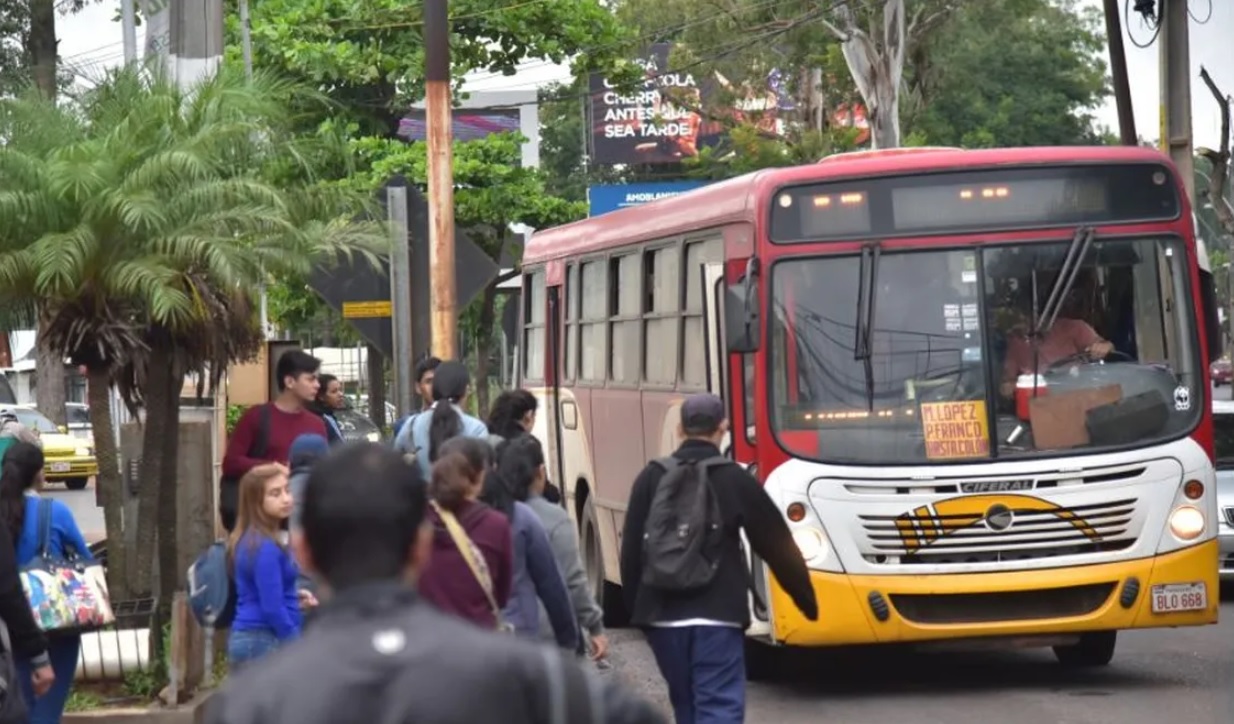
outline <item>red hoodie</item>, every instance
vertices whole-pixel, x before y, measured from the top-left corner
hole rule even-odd
[[[433,549],[428,565],[420,577],[418,587],[422,596],[440,609],[488,629],[496,629],[497,621],[484,591],[437,514],[430,507],[428,514],[434,528]],[[484,557],[493,581],[494,596],[499,607],[505,608],[511,591],[513,575],[513,541],[510,523],[506,516],[482,503],[469,501],[455,513],[465,531]]]

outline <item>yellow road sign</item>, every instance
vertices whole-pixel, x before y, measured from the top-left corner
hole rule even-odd
[[[388,300],[375,300],[373,301],[351,302],[344,302],[342,306],[342,317],[350,319],[373,318],[392,317],[392,303]]]

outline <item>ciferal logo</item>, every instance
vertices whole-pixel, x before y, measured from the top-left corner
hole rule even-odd
[[[915,508],[897,517],[895,524],[903,545],[908,553],[913,553],[957,532],[981,524],[994,533],[1009,531],[1018,519],[1024,516],[1051,516],[1069,524],[1077,531],[1091,540],[1097,540],[1101,537],[1088,521],[1073,511],[1051,502],[1027,495],[1008,494],[958,496]]]
[[[1035,481],[1031,479],[1023,479],[1019,480],[998,480],[963,482],[959,484],[960,492],[969,493],[1021,492],[1034,489]]]

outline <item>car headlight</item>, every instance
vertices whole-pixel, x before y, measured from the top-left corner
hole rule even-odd
[[[821,532],[811,526],[792,529],[792,536],[805,561],[810,561],[822,555],[825,551],[825,544]]]
[[[380,432],[375,431],[369,433],[365,436],[369,442],[379,442],[381,438]]]
[[[1205,518],[1203,513],[1197,508],[1190,506],[1181,506],[1173,511],[1169,518],[1169,526],[1172,533],[1181,540],[1188,541],[1198,538],[1205,531]]]
[[[92,449],[87,447],[80,447],[75,450],[75,455],[79,457],[91,457],[94,453]]]

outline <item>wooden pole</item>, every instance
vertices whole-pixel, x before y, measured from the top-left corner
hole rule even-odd
[[[431,353],[445,360],[457,359],[457,300],[456,296],[452,159],[452,129],[449,42],[448,0],[426,0],[424,12],[424,30],[426,53],[426,114],[428,155],[430,295]]]

